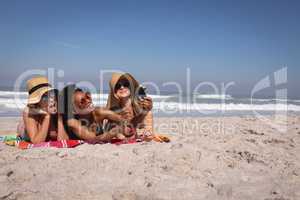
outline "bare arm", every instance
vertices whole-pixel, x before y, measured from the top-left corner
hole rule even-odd
[[[107,119],[111,121],[117,122],[121,122],[123,119],[120,115],[108,109],[104,108],[97,107],[93,112],[93,114],[94,118],[97,123],[101,123],[102,124],[104,119]]]
[[[139,132],[142,132],[140,133],[147,131],[151,133],[153,133],[153,114],[150,110],[149,112],[146,113],[148,114],[143,114],[138,116],[134,119],[134,123],[136,126]]]
[[[81,139],[86,140],[90,140],[95,139],[96,136],[95,132],[88,130],[88,128],[84,126],[82,126],[80,121],[76,119],[69,119],[67,122],[67,124],[70,128],[73,133],[78,137]]]
[[[138,102],[141,107],[143,108],[143,112],[138,116],[135,117],[133,121],[133,123],[135,123],[137,127],[138,128],[143,130],[140,131],[148,131],[152,133],[153,133],[153,114],[151,111],[153,106],[153,102],[151,97],[145,97]]]
[[[104,132],[103,134],[96,136],[95,141],[109,142],[109,141],[115,137],[116,137],[119,132],[115,132],[113,129],[107,132]]]
[[[46,141],[49,129],[50,121],[51,116],[48,114],[44,114],[42,117],[42,122],[40,127],[38,127],[38,123],[29,113],[25,112],[24,111],[23,116],[24,122],[26,131],[27,131],[29,137],[31,142],[35,144],[38,143]]]
[[[62,116],[60,115],[58,115],[58,123],[57,121],[58,125],[58,131],[57,129],[58,133],[57,140],[68,140],[69,138],[69,137],[65,130],[63,123]]]

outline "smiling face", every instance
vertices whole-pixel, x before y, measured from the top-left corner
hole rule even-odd
[[[92,100],[91,94],[89,92],[77,91],[74,94],[74,110],[76,114],[87,114],[93,111],[94,110],[94,106]]]
[[[120,79],[117,83],[115,87],[115,92],[116,96],[118,99],[122,99],[130,97],[131,93],[129,88],[130,86],[130,84],[128,80],[124,79]]]
[[[56,95],[54,91],[50,91],[46,93],[42,96],[42,97],[40,101],[37,105],[38,108],[40,108],[45,111],[51,114],[53,114],[57,113],[57,102]]]

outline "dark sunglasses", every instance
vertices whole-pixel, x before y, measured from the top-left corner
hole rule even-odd
[[[115,89],[116,91],[120,89],[122,86],[128,88],[129,88],[130,84],[129,81],[121,81],[117,83],[115,87]]]
[[[50,91],[46,93],[41,97],[41,101],[46,102],[50,100],[48,99],[55,99],[57,94],[56,93],[56,92],[52,90],[53,91]]]

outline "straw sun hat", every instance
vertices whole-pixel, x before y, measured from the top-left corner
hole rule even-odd
[[[39,77],[35,77],[27,81],[27,90],[29,94],[28,99],[28,105],[33,104],[39,103],[43,95],[44,94],[49,91],[53,89],[51,85],[46,77],[41,76]]]

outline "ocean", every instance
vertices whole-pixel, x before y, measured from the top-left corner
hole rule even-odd
[[[228,95],[217,95],[213,94],[197,95],[153,95],[149,95],[153,100],[153,110],[154,116],[163,117],[187,117],[218,116],[253,115],[261,114],[259,115],[280,114],[292,113],[299,114],[300,112],[300,100],[282,99],[273,99],[269,98],[263,99],[252,99],[245,97],[236,97]],[[27,98],[27,92],[4,91],[0,91],[0,116],[20,116],[22,109],[26,106]],[[93,101],[96,106],[105,106],[109,94],[99,94],[93,93],[92,95]]]

